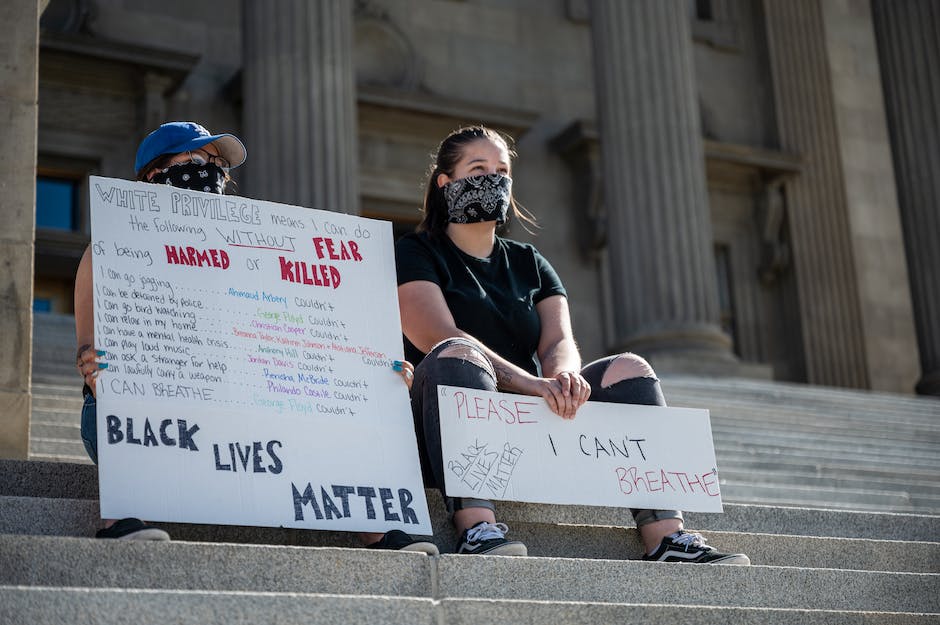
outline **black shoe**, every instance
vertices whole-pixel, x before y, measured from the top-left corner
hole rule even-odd
[[[168,533],[161,529],[151,526],[136,518],[126,518],[117,521],[109,527],[100,530],[96,532],[96,538],[111,539],[154,541],[169,541],[170,537]]]
[[[683,562],[717,564],[750,565],[750,560],[746,554],[727,554],[718,552],[715,548],[707,545],[705,539],[699,534],[680,530],[675,533],[665,537],[658,548],[652,554],[644,555],[643,560],[649,561],[672,562]]]
[[[424,541],[417,540],[401,530],[391,530],[384,535],[382,539],[367,546],[370,549],[377,549],[419,552],[432,556],[439,555],[439,550],[433,543]]]
[[[522,542],[505,540],[505,535],[508,531],[508,526],[502,523],[490,523],[483,521],[466,530],[461,537],[456,550],[457,554],[483,554],[492,555],[527,556],[527,548]]]

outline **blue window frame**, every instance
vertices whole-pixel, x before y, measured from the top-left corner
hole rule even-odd
[[[76,231],[78,207],[78,181],[72,179],[56,178],[45,176],[37,176],[36,221],[37,228],[44,228],[69,231]]]

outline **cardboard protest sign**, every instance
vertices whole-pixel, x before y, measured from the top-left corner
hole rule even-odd
[[[99,467],[101,514],[109,518],[134,516],[150,520],[384,532],[392,527],[419,534],[431,534],[406,386],[391,364],[403,358],[391,223],[231,196],[214,195],[158,185],[94,177],[90,178],[96,343],[109,365],[97,382]]]
[[[552,413],[542,398],[443,386],[438,388],[446,491],[451,496],[557,504],[572,504],[653,509],[676,509],[705,512],[722,512],[722,508],[708,410],[588,402],[579,409],[575,419],[568,421]]]

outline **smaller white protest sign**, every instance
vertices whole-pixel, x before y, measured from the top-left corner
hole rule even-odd
[[[451,496],[543,503],[720,512],[722,508],[708,410],[589,402],[581,406],[574,420],[565,420],[551,412],[543,398],[444,386],[438,388],[446,492]]]

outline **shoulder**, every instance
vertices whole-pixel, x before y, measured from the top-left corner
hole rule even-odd
[[[515,253],[528,254],[538,254],[538,252],[534,245],[510,239],[496,236],[496,240],[497,244],[507,251]]]
[[[425,232],[419,233],[409,233],[404,235],[395,242],[395,250],[396,256],[408,255],[412,255],[416,254],[421,255],[436,254],[437,247],[434,243],[433,239]]]
[[[535,259],[541,262],[545,260],[543,256],[534,245],[506,238],[498,237],[496,239],[497,243],[509,258],[528,259]]]

